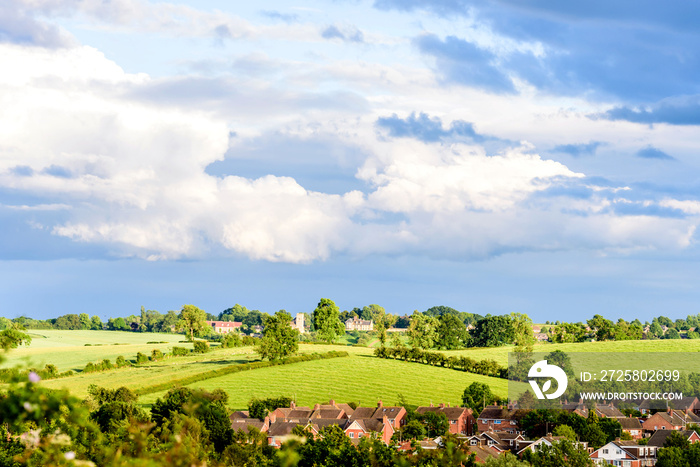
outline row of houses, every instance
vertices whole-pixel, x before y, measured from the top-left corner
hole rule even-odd
[[[339,426],[355,445],[364,437],[373,437],[389,445],[395,432],[407,423],[407,412],[403,406],[384,406],[381,401],[374,407],[355,407],[331,400],[326,404],[317,404],[313,407],[297,407],[293,401],[289,407],[279,408],[268,414],[264,420],[252,419],[246,411],[237,411],[230,416],[231,426],[236,430],[253,426],[267,435],[269,445],[278,447],[293,435],[293,431],[298,425],[315,436],[328,426]],[[695,431],[686,429],[691,424],[700,423],[700,401],[695,397],[674,401],[677,407],[653,414],[644,420],[623,415],[613,404],[600,404],[590,408],[600,417],[618,419],[624,431],[634,439],[627,441],[617,439],[594,451],[582,442],[577,444],[588,450],[591,459],[601,465],[611,464],[632,467],[655,466],[657,452],[669,435],[675,431],[680,433],[691,442],[700,442],[700,438]],[[487,406],[475,420],[471,409],[462,407],[452,407],[448,404],[432,405],[417,407],[416,412],[420,414],[431,412],[444,414],[449,424],[449,432],[458,436],[475,453],[478,462],[484,462],[490,457],[497,457],[506,451],[522,457],[529,450],[536,451],[546,445],[550,446],[563,438],[549,435],[533,440],[526,439],[520,429],[515,407]],[[561,408],[586,418],[590,410],[580,403],[564,403]],[[440,438],[433,440],[423,440],[418,444],[425,449],[438,449],[442,443]],[[398,449],[412,449],[410,442],[402,442]],[[648,438],[648,443],[641,446],[638,442],[643,437]]]
[[[217,334],[224,334],[241,330],[242,322],[230,321],[206,321],[206,324],[211,327],[213,332]],[[356,317],[344,321],[346,331],[372,331],[374,325],[372,320],[363,320]],[[306,315],[298,312],[291,322],[291,327],[298,330],[300,334],[306,333]],[[256,326],[254,330],[257,333],[262,332],[262,326]]]

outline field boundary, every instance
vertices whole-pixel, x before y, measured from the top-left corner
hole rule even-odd
[[[200,373],[184,378],[172,380],[167,382],[140,388],[134,391],[139,396],[168,390],[177,387],[185,386],[191,384],[201,381],[239,372],[295,363],[318,360],[343,357],[349,357],[348,353],[344,351],[331,351],[321,354],[301,355],[289,357],[280,360],[266,361],[231,365],[221,368]]]

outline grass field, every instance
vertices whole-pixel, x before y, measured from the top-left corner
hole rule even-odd
[[[211,390],[222,387],[229,395],[229,407],[236,409],[245,408],[252,397],[270,397],[283,395],[295,397],[298,405],[312,405],[333,399],[339,402],[356,402],[366,406],[375,405],[379,399],[386,404],[395,404],[399,393],[404,395],[409,404],[426,405],[430,403],[448,402],[452,404],[461,404],[461,397],[465,388],[474,381],[488,384],[495,393],[505,398],[507,391],[507,380],[471,374],[465,372],[394,360],[379,359],[370,355],[369,349],[361,349],[366,352],[353,352],[350,357],[301,363],[233,374],[196,383],[189,387]],[[140,402],[150,404],[165,393],[156,393],[140,397]]]
[[[445,402],[459,403],[465,387],[475,381],[487,383],[501,398],[506,396],[508,384],[505,380],[397,360],[373,358],[373,348],[301,344],[300,353],[321,353],[333,350],[342,350],[350,353],[350,357],[298,363],[232,374],[195,383],[190,386],[208,389],[222,388],[229,393],[229,407],[236,409],[244,408],[252,397],[267,397],[283,395],[296,397],[299,404],[311,405],[333,399],[340,402],[354,401],[366,405],[374,405],[379,398],[389,405],[395,403],[400,392],[411,405]],[[87,362],[96,362],[106,358],[114,362],[119,355],[132,360],[138,351],[149,355],[154,348],[168,353],[174,345],[190,347],[188,343],[178,343],[184,336],[175,334],[154,334],[101,331],[31,331],[33,339],[30,347],[16,349],[10,352],[5,366],[42,366],[53,362],[61,371],[82,369]],[[219,366],[253,361],[258,358],[250,346],[233,349],[216,349],[210,353],[171,358],[139,366],[87,374],[78,373],[71,377],[41,382],[49,388],[66,388],[78,397],[84,397],[90,384],[112,388],[123,386],[137,389],[208,371]],[[534,347],[536,352],[548,352],[559,349],[568,352],[681,352],[680,358],[694,358],[693,352],[700,352],[700,340],[659,340],[564,344],[539,344]],[[511,347],[471,349],[443,352],[448,355],[468,356],[475,360],[493,359],[505,367]],[[147,406],[164,393],[142,395],[141,402]],[[146,344],[150,341],[168,342],[164,344]]]
[[[10,367],[18,365],[25,367],[36,367],[41,368],[50,363],[56,365],[59,371],[63,372],[69,370],[80,371],[89,362],[96,362],[105,359],[110,359],[113,363],[120,354],[128,360],[134,358],[138,352],[149,353],[155,348],[168,353],[173,346],[192,348],[190,343],[177,343],[185,338],[178,334],[152,333],[137,333],[121,331],[72,331],[50,330],[29,330],[32,341],[29,347],[21,346],[7,355],[7,360],[1,367]],[[149,342],[163,342],[168,344],[145,344]]]

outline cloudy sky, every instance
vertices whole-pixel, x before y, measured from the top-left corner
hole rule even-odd
[[[165,312],[190,302],[214,314],[236,303],[266,311],[310,312],[322,296],[334,299],[343,310],[376,302],[397,315],[441,304],[480,314],[527,313],[535,320],[586,320],[594,314],[645,320],[661,314],[676,318],[700,312],[698,225],[700,221],[700,3],[693,1],[585,1],[358,0],[237,2],[214,0],[159,2],[144,0],[4,0],[0,8],[0,285],[6,316],[52,317],[81,311],[106,317],[137,313],[141,306]]]

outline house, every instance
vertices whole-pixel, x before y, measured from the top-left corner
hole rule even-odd
[[[241,430],[246,431],[250,427],[254,427],[261,432],[267,432],[270,425],[270,419],[268,416],[262,421],[256,418],[249,417],[248,411],[237,411],[230,415],[231,428],[235,431]]]
[[[477,429],[479,432],[490,431],[506,431],[515,433],[519,431],[518,427],[518,423],[514,416],[514,411],[510,411],[503,407],[494,405],[485,407],[477,419]]]
[[[371,437],[382,440],[388,446],[391,442],[391,438],[395,431],[387,417],[383,415],[382,419],[376,419],[372,418],[366,419],[358,419],[348,420],[346,426],[345,433],[356,445],[362,437]]]
[[[629,417],[625,418],[619,418],[617,419],[620,423],[622,427],[622,431],[627,433],[635,440],[643,438],[643,430],[642,425],[639,419],[635,417]]]
[[[642,424],[643,430],[647,432],[654,432],[658,430],[685,430],[687,423],[684,412],[677,413],[671,409],[667,412],[658,412],[645,420]]]
[[[561,441],[567,439],[562,436],[553,436],[549,433],[548,435],[540,438],[530,443],[523,443],[524,447],[523,447],[517,451],[517,454],[520,458],[526,451],[538,452],[544,446],[550,447],[554,444]],[[586,449],[588,445],[587,442],[580,442],[578,441],[574,443]]]
[[[584,418],[588,417],[589,410],[581,401],[577,402],[572,402],[564,401],[561,408],[566,411],[572,413],[576,414]]]
[[[305,314],[303,313],[297,313],[294,319],[293,319],[291,323],[291,327],[298,330],[300,334],[304,333],[305,331]]]
[[[455,434],[463,434],[470,435],[473,433],[474,419],[471,409],[460,407],[450,407],[449,403],[444,405],[442,403],[437,406],[422,406],[417,408],[416,412],[422,415],[428,412],[442,413],[446,416],[449,423],[449,432]]]
[[[386,416],[395,431],[399,429],[407,423],[407,412],[404,407],[396,406],[384,406],[381,400],[379,401],[376,409],[371,418],[378,419],[382,419],[383,416]]]
[[[239,331],[241,326],[242,326],[242,322],[238,322],[218,321],[206,321],[206,324],[211,327],[214,333],[221,334],[226,334],[235,331]]]
[[[271,422],[267,431],[268,445],[278,448],[292,436],[292,432],[296,426],[305,426],[307,425],[294,422],[274,421],[276,422]]]
[[[607,404],[596,404],[595,409],[596,415],[602,418],[613,418],[617,419],[627,417],[611,403]]]
[[[598,465],[612,465],[628,467],[654,466],[656,462],[656,447],[638,446],[635,442],[617,440],[608,443],[590,454],[590,458]]]
[[[360,319],[356,316],[345,321],[345,327],[346,331],[373,331],[373,320],[364,320]]]
[[[654,447],[659,448],[663,447],[664,443],[668,437],[675,431],[679,431],[690,443],[695,443],[700,442],[700,436],[693,430],[678,430],[660,429],[653,433],[654,434],[650,437],[647,445]]]
[[[549,341],[549,336],[545,333],[536,333],[535,335],[534,333],[534,338],[539,342],[545,342]]]

